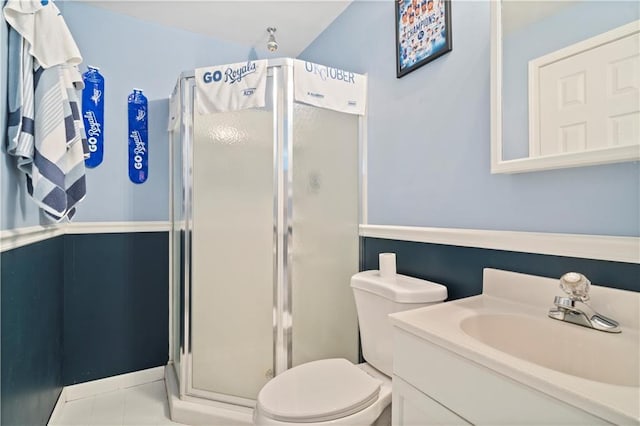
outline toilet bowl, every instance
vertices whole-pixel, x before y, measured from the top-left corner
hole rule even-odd
[[[351,280],[358,314],[363,355],[366,363],[356,365],[345,359],[327,359],[310,362],[296,366],[280,374],[267,383],[259,393],[253,418],[256,425],[298,425],[391,425],[392,327],[387,317],[390,313],[427,306],[446,300],[448,290],[442,285],[402,275],[382,277],[378,271],[366,271],[354,275]]]
[[[357,366],[345,359],[326,359],[307,363],[293,368],[278,376],[279,380],[269,382],[261,391],[254,414],[254,423],[258,425],[373,425],[391,403],[391,379],[365,363]],[[390,411],[387,422],[382,424],[390,424]]]

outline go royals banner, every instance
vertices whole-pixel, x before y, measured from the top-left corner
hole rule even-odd
[[[86,132],[89,151],[89,156],[85,161],[85,165],[90,168],[95,168],[103,161],[104,141],[104,91],[105,83],[104,78],[99,72],[99,68],[90,66],[83,76],[84,88],[82,92],[82,110],[84,125]]]
[[[294,60],[294,96],[296,101],[341,112],[360,115],[365,115],[367,92],[367,76],[339,69],[300,60]]]
[[[198,113],[203,114],[264,107],[266,102],[267,60],[258,60],[241,63],[230,64],[213,67],[208,67],[195,69],[195,102]]]
[[[135,89],[128,97],[128,119],[129,135],[128,139],[129,163],[129,177],[132,182],[138,184],[144,183],[148,177],[148,150],[149,146],[148,133],[148,102],[141,89]]]

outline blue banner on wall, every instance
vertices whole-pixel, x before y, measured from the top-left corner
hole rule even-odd
[[[89,150],[89,156],[85,161],[85,165],[90,168],[96,167],[103,161],[104,123],[104,78],[99,72],[99,68],[90,66],[83,76],[84,88],[82,92],[82,107],[84,124],[86,131]]]
[[[147,98],[143,95],[142,90],[136,89],[128,96],[128,112],[129,134],[128,140],[129,152],[129,176],[131,181],[137,184],[144,183],[148,177],[148,116],[147,118],[148,105]]]

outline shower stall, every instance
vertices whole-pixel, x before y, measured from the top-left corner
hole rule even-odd
[[[279,59],[268,61],[266,107],[201,115],[194,109],[194,72],[182,73],[178,86],[181,112],[175,116],[179,123],[170,131],[171,157],[171,212],[170,361],[166,374],[174,419],[185,421],[180,403],[200,404],[202,410],[211,412],[211,421],[241,422],[249,421],[258,391],[270,378],[296,365],[318,359],[339,357],[358,362],[358,332],[355,306],[349,284],[351,275],[358,271],[360,254],[358,228],[363,217],[364,117],[294,102],[293,60]]]

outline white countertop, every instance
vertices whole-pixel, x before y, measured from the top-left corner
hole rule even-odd
[[[640,364],[640,293],[609,289],[592,285],[592,306],[598,311],[619,321],[623,332],[616,334],[603,332],[548,318],[547,313],[553,302],[553,295],[562,295],[557,280],[486,269],[485,274],[483,295],[476,296],[419,309],[392,314],[390,318],[395,326],[515,380],[594,415],[617,424],[640,423],[640,386],[623,386],[591,380],[558,371],[512,355],[485,344],[463,331],[460,325],[464,320],[477,315],[506,315],[525,316],[528,320],[545,321],[540,325],[552,335],[562,336],[564,341],[577,339],[574,352],[571,344],[557,345],[548,348],[549,356],[581,356],[581,339],[589,339],[590,347],[616,347],[621,343],[632,352],[631,356]],[[607,363],[615,360],[599,359],[597,354],[592,354],[598,362]],[[561,354],[554,351],[563,350]]]

